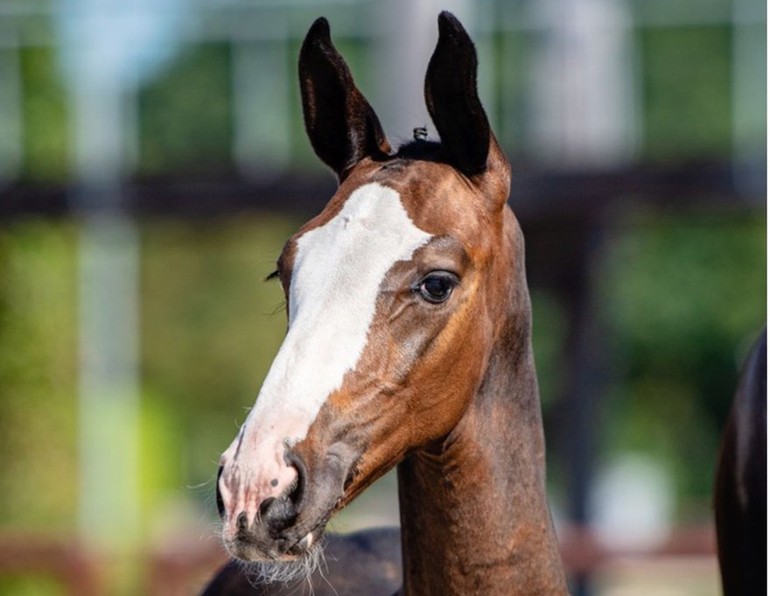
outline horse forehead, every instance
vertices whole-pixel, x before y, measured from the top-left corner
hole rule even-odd
[[[417,226],[437,236],[452,236],[464,243],[474,244],[487,222],[485,210],[478,190],[453,168],[446,164],[421,161],[407,163],[403,168],[383,169],[381,183],[391,187],[398,191],[405,209]]]
[[[383,233],[394,227],[411,225],[433,236],[453,236],[463,244],[475,245],[487,224],[483,213],[482,202],[471,185],[448,165],[423,162],[409,162],[403,163],[399,160],[352,176],[343,183],[321,213],[303,226],[290,244],[289,253],[293,256],[298,242],[307,234],[327,225],[344,211],[343,217],[358,219],[360,213],[369,212],[370,230],[374,233]],[[378,212],[389,205],[388,201],[396,198],[406,218],[377,218]],[[362,195],[369,195],[369,201],[360,201]]]
[[[408,257],[414,249],[429,239],[431,234],[420,228],[406,209],[401,195],[397,189],[375,182],[369,181],[361,185],[336,194],[321,214],[306,224],[295,238],[293,253],[313,254],[318,249],[326,253],[329,260],[334,260],[335,255],[345,258],[364,256],[356,253],[358,248],[365,252],[383,251],[387,254],[377,254],[378,261],[391,257],[396,259]]]

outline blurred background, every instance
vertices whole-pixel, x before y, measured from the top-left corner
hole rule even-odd
[[[515,169],[511,200],[528,240],[528,271],[533,297],[535,343],[549,451],[549,489],[575,595],[713,595],[719,593],[710,497],[717,450],[741,363],[766,319],[766,4],[761,0],[389,0],[132,0],[0,0],[0,595],[117,594],[193,594],[224,559],[217,533],[213,482],[219,455],[236,435],[284,334],[283,296],[277,283],[264,282],[287,236],[322,207],[334,190],[334,179],[315,158],[304,135],[296,77],[298,47],[313,18],[328,16],[334,39],[393,141],[408,140],[414,127],[430,125],[422,100],[422,79],[436,39],[436,14],[447,7],[462,20],[478,44],[480,96]],[[332,530],[398,523],[394,476],[390,474],[333,522]]]

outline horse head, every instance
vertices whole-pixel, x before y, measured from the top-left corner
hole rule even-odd
[[[217,488],[225,545],[234,556],[247,561],[299,561],[315,548],[329,519],[381,475],[414,452],[429,459],[432,448],[449,440],[483,382],[495,344],[504,339],[512,349],[529,338],[529,305],[523,269],[523,239],[507,202],[511,169],[492,132],[476,88],[477,59],[474,45],[458,20],[446,11],[439,16],[439,39],[426,73],[425,100],[441,142],[417,139],[393,151],[371,106],[356,86],[347,65],[333,45],[327,20],[318,18],[305,37],[298,62],[305,127],[316,154],[338,175],[339,187],[324,209],[288,240],[278,260],[277,273],[287,299],[288,330],[253,407],[234,441],[222,456]]]

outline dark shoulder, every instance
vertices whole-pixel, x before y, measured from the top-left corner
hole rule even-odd
[[[311,585],[301,582],[293,582],[288,584],[253,585],[238,562],[230,562],[221,569],[205,589],[201,596],[283,596],[313,593],[317,596],[350,596],[364,594],[368,596],[391,596],[400,588],[402,575],[400,534],[398,528],[382,528],[361,531],[345,535],[328,535],[325,550],[326,564],[311,576]]]

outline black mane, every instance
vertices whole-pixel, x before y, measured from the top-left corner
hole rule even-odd
[[[444,156],[441,143],[437,141],[426,140],[422,139],[414,139],[399,146],[397,152],[393,155],[389,156],[390,159],[403,159],[447,163],[447,161]]]

